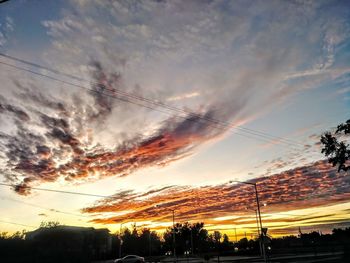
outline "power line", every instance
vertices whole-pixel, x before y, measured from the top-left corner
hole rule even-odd
[[[165,104],[161,102],[149,99],[133,94],[114,89],[112,90],[107,88],[108,91],[122,95],[127,97],[145,102],[164,108],[168,110],[175,111],[179,113],[183,113],[188,114],[194,117],[197,117],[216,124],[221,125],[225,128],[231,128],[239,130],[255,136],[259,136],[271,140],[275,140],[275,144],[279,142],[293,145],[297,144],[302,145],[301,143],[288,139],[263,132],[251,129],[241,126],[235,126],[227,122],[221,121],[203,116],[197,114],[189,111]],[[5,57],[5,58],[35,67],[49,71],[55,74],[61,75],[81,81],[88,82],[88,80],[81,78],[50,68],[18,58],[1,53],[0,52],[0,56]],[[18,67],[14,65],[9,64],[5,62],[0,62],[1,64],[21,70],[57,81],[61,82],[65,84],[87,89],[91,91],[100,93],[106,96],[110,96],[110,94],[101,93],[95,90],[91,89],[66,81],[50,76],[27,69]],[[143,104],[136,104],[143,107],[151,108]],[[156,110],[155,107],[151,109]],[[118,96],[117,99],[121,99]]]
[[[69,212],[62,211],[55,209],[50,208],[41,206],[34,204],[26,202],[19,200],[14,199],[3,196],[0,196],[0,200],[1,199],[9,201],[18,203],[29,206],[34,207],[51,212],[58,213],[75,216],[78,217],[91,218],[88,216],[86,216]]]
[[[15,69],[28,72],[32,74],[34,74],[38,76],[47,78],[64,84],[69,85],[87,90],[94,93],[117,99],[124,102],[129,103],[143,107],[160,112],[166,114],[170,115],[170,112],[163,111],[159,109],[143,104],[124,98],[116,96],[113,94],[107,94],[103,92],[88,88],[87,87],[76,84],[47,75],[40,73],[24,68],[20,67],[0,61],[0,64],[2,64]],[[240,133],[236,131],[232,130],[234,134],[242,136],[253,139],[259,140],[266,142],[270,142],[271,140],[272,139],[254,137],[250,136],[249,135]],[[187,116],[176,115],[176,117],[182,118],[186,120],[194,122],[198,122],[201,120],[206,120],[205,118],[200,115],[196,114],[194,115],[198,118],[196,119],[192,119]],[[218,127],[218,124],[214,123],[214,126],[212,122],[210,126],[212,126],[218,129],[223,129],[222,125]],[[294,144],[286,143],[292,146],[296,146]],[[226,127],[227,129],[225,130],[229,130],[230,127]]]
[[[51,189],[33,187],[25,186],[19,186],[25,188],[43,191],[55,192],[63,194],[70,194],[86,196],[94,197],[109,198],[113,197],[113,195],[108,195],[110,196],[104,195],[90,194],[86,193],[67,191]],[[66,212],[49,208],[40,206],[35,204],[28,203],[23,201],[17,200],[2,196],[0,196],[1,199],[4,199],[12,201],[43,209],[48,210],[54,212],[66,214],[83,217],[87,217],[89,216],[80,215],[68,212]],[[274,213],[265,213],[264,216],[282,215],[287,216],[297,217],[302,216],[308,216],[304,214],[293,214],[287,213],[289,214],[276,212]],[[2,183],[0,183],[1,186],[14,187],[18,187],[17,185]],[[241,216],[243,217],[250,218],[249,214],[245,214]]]
[[[43,188],[33,187],[18,185],[12,184],[0,183],[1,186],[16,187],[22,188],[31,189],[42,191],[54,192],[59,193],[66,194],[79,195],[92,197],[109,198],[113,196],[111,196],[101,195],[85,193],[68,191],[59,190]]]
[[[49,71],[56,74],[63,75],[70,78],[76,79],[81,81],[82,79],[78,77],[74,76],[70,74],[65,73],[61,71],[50,68],[45,67],[39,64],[35,63],[12,56],[8,55],[4,53],[0,52],[0,56],[4,57],[8,59],[32,66],[38,68],[43,69],[47,71]]]
[[[28,227],[32,228],[36,228],[38,227],[34,226],[18,223],[5,221],[4,220],[0,220],[0,223],[13,224],[14,225]]]

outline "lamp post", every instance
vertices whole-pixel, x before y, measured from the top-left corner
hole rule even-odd
[[[173,228],[173,253],[175,259],[176,257],[176,244],[175,229],[175,211],[174,209],[170,209],[172,212]],[[157,208],[161,207],[161,204],[158,204],[154,205],[155,208]]]
[[[243,184],[250,185],[254,186],[256,200],[257,206],[257,210],[259,219],[260,227],[260,241],[262,244],[262,249],[264,262],[267,262],[266,259],[265,247],[262,239],[263,237],[263,230],[261,216],[260,208],[260,204],[258,194],[257,185],[256,183],[248,182],[239,181],[233,180],[235,181],[230,181],[231,183],[234,182]]]
[[[121,236],[122,232],[122,227],[123,223],[120,224],[119,240],[119,258],[121,258],[122,248],[122,240]]]
[[[237,227],[234,228],[235,232],[235,241],[237,245],[238,242],[237,235],[236,228]]]
[[[176,257],[176,237],[175,233],[176,235],[175,230],[175,211],[176,210],[172,209],[173,225],[173,254],[175,259]]]
[[[149,229],[149,255],[151,258],[152,250],[152,240],[151,233],[151,229]]]
[[[248,209],[252,211],[254,211],[254,213],[256,217],[257,230],[259,239],[259,246],[260,250],[260,254],[263,258],[262,245],[260,238],[260,230],[259,226],[258,213],[256,209],[246,208],[248,211]]]
[[[194,253],[193,238],[193,224],[191,227],[191,254],[193,257]]]

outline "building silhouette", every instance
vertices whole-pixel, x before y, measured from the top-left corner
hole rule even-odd
[[[66,257],[79,259],[79,261],[84,262],[84,260],[106,258],[110,256],[112,249],[112,236],[107,228],[100,229],[96,229],[92,227],[61,226],[54,226],[52,227],[42,227],[30,232],[27,232],[25,236],[25,240],[29,241],[35,248],[36,257],[42,259],[52,257],[56,259],[64,260]]]

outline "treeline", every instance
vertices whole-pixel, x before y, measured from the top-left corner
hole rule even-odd
[[[120,246],[119,240],[122,240],[121,250],[123,255],[130,254],[137,254],[145,256],[164,255],[173,255],[173,234],[175,231],[175,250],[177,256],[192,255],[230,255],[234,254],[245,255],[256,255],[260,254],[260,242],[258,237],[251,239],[243,238],[236,242],[230,241],[227,235],[217,231],[209,233],[204,227],[204,223],[197,223],[193,224],[187,223],[181,224],[177,223],[174,228],[170,227],[161,236],[157,232],[146,229],[137,230],[135,226],[131,229],[126,228],[122,231],[121,235],[117,234],[116,245]],[[287,236],[279,238],[273,238],[265,237],[264,242],[267,254],[277,254],[289,252],[297,253],[312,252],[319,252],[350,251],[350,228],[344,229],[333,229],[332,234],[323,234],[319,232],[301,233],[297,236]]]
[[[174,231],[175,233],[175,252],[177,256],[196,254],[210,253],[223,252],[232,250],[234,245],[229,239],[227,235],[217,231],[210,233],[204,227],[204,223],[196,223],[192,224],[188,223],[178,223],[173,227],[169,228],[161,235],[154,231],[145,228],[138,231],[135,225],[130,229],[127,228],[123,229],[121,235],[117,234],[116,244],[118,248],[120,245],[120,240],[122,240],[121,250],[123,255],[128,254],[137,254],[146,256],[163,255],[174,255]],[[246,245],[242,241],[238,242],[237,246],[242,248]],[[251,245],[255,248],[257,248],[253,241]]]
[[[175,234],[175,248],[176,256],[180,257],[184,257],[193,255],[206,258],[221,255],[260,255],[259,238],[251,239],[244,238],[236,242],[230,241],[227,235],[218,231],[210,232],[204,228],[204,223],[177,223],[174,228],[170,227],[164,233],[160,234],[147,228],[137,228],[135,225],[130,228],[123,228],[121,233],[110,234],[111,250],[106,254],[94,254],[99,256],[93,258],[88,256],[96,247],[87,246],[73,253],[72,246],[68,241],[66,236],[62,239],[67,240],[66,247],[64,242],[57,245],[56,239],[59,233],[55,232],[55,235],[50,236],[46,236],[47,241],[39,243],[28,240],[25,232],[18,232],[12,235],[5,233],[0,233],[0,262],[45,262],[49,256],[51,262],[87,262],[93,260],[117,258],[121,255],[134,254],[147,257],[163,257],[166,255],[174,256],[174,232]],[[350,228],[343,229],[334,229],[331,234],[322,234],[318,232],[305,233],[301,233],[297,236],[289,236],[280,238],[264,239],[266,249],[268,254],[272,255],[282,253],[304,253],[330,251],[344,251],[346,255],[350,249]],[[53,228],[60,229],[55,225],[46,224],[46,228]],[[42,257],[42,250],[48,251],[46,259]]]
[[[347,257],[349,257],[348,253],[350,252],[350,228],[346,228],[342,229],[338,228],[339,229],[333,229],[331,234],[323,234],[319,232],[314,231],[309,233],[301,233],[297,236],[287,236],[279,238],[273,238],[271,241],[271,247],[274,253],[278,253],[291,252],[298,253],[309,252],[311,251],[315,253],[325,251],[331,252],[340,251],[344,251]]]

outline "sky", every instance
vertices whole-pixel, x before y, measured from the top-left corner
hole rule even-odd
[[[1,231],[12,232],[23,229],[31,230],[39,226],[41,221],[57,221],[62,224],[108,228],[114,233],[121,225],[145,227],[161,231],[172,224],[172,209],[177,222],[204,222],[209,231],[220,230],[232,237],[235,228],[239,236],[256,234],[254,191],[253,186],[232,181],[247,181],[257,183],[262,209],[262,220],[272,236],[297,234],[299,230],[328,232],[337,227],[350,226],[350,176],[328,164],[321,152],[320,136],[350,118],[350,10],[348,1],[165,1],[98,1],[86,0],[40,1],[18,0],[0,3],[0,182],[14,187],[0,186]],[[45,191],[37,188],[90,194],[92,196]]]

